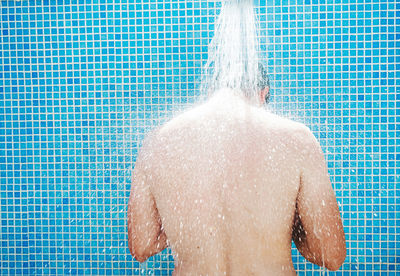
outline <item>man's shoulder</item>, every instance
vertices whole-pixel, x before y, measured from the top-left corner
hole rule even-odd
[[[159,135],[164,135],[174,133],[178,130],[188,127],[192,126],[200,121],[205,116],[206,112],[206,105],[198,105],[185,110],[177,114],[161,126],[159,127],[158,132]]]
[[[294,135],[307,135],[310,131],[309,127],[302,123],[288,118],[286,118],[270,112],[267,112],[267,115],[268,119],[275,128],[279,129],[284,130],[284,131]]]
[[[291,144],[296,145],[296,148],[303,149],[306,147],[314,147],[316,143],[318,143],[315,137],[309,127],[303,123],[273,114],[268,114],[274,132],[277,136],[281,137],[282,142],[286,144]]]

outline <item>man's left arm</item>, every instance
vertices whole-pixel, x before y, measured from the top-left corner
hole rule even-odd
[[[142,262],[146,261],[150,257],[164,250],[167,246],[167,238],[165,233],[162,228],[161,219],[153,196],[151,193],[149,185],[146,180],[146,175],[139,160],[134,168],[131,192],[128,207],[128,243],[131,254],[137,261]]]

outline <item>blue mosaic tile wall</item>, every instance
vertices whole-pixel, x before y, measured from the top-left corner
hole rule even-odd
[[[221,3],[217,1],[134,0],[42,1],[1,1],[0,48],[0,198],[1,204],[0,275],[36,274],[41,275],[93,274],[98,275],[170,275],[173,270],[173,259],[168,249],[141,265],[130,256],[127,244],[126,213],[131,173],[141,141],[149,130],[171,116],[174,111],[196,101],[201,68],[207,58],[207,47]],[[400,270],[400,2],[393,0],[364,1],[348,0],[271,0],[257,2],[262,46],[272,81],[272,96],[270,108],[276,112],[307,124],[318,138],[323,148],[344,221],[348,248],[346,262],[339,271],[331,274],[396,275]],[[293,247],[293,263],[300,275],[321,274],[326,272],[304,260]]]

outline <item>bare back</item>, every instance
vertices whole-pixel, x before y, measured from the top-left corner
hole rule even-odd
[[[170,245],[176,255],[177,265],[175,273],[184,275],[195,274],[212,275],[217,272],[230,275],[263,275],[267,272],[287,274],[294,273],[291,257],[291,246],[292,228],[300,179],[300,153],[294,132],[302,125],[271,114],[260,108],[250,106],[238,97],[230,97],[221,93],[205,104],[175,118],[160,130],[153,144],[152,184],[151,189]]]
[[[286,275],[295,274],[291,258],[291,242],[292,238],[303,257],[310,261],[331,270],[338,270],[346,256],[345,237],[336,198],[332,188],[321,148],[309,129],[303,125],[284,119],[248,104],[238,96],[234,96],[227,90],[223,90],[212,97],[208,102],[173,119],[148,138],[138,157],[135,167],[131,194],[128,206],[128,228],[129,248],[133,256],[141,262],[164,249],[168,245],[172,248],[176,263],[174,275]]]

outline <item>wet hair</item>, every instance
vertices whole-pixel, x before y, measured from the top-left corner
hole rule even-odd
[[[266,69],[262,63],[258,63],[259,76],[259,80],[258,81],[257,86],[259,90],[264,90],[262,89],[268,88],[270,89],[270,82],[268,74]],[[270,99],[270,90],[269,91],[265,96],[265,103],[268,103]]]

